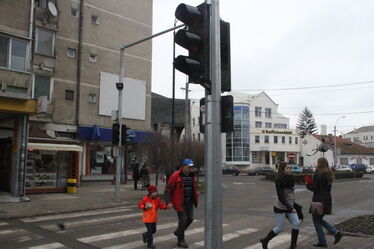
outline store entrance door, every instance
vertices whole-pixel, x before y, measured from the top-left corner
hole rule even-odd
[[[10,137],[5,139],[0,139],[0,191],[3,191],[10,192],[11,174],[11,158],[12,154],[11,147],[12,146]]]

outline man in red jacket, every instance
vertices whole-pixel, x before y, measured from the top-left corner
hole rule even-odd
[[[193,206],[197,207],[198,203],[197,181],[196,180],[195,175],[190,169],[193,165],[192,160],[187,158],[183,160],[183,166],[178,170],[173,173],[169,179],[167,190],[168,204],[169,209],[172,205],[177,212],[178,218],[178,226],[174,233],[175,236],[177,236],[177,247],[188,248],[184,238],[185,232],[188,227],[193,221]]]

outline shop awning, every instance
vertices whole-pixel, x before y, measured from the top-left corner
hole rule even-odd
[[[68,144],[60,144],[42,143],[28,143],[28,149],[40,150],[57,151],[76,151],[80,152],[84,150],[83,149],[81,146]]]

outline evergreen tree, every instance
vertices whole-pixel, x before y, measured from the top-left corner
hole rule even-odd
[[[311,111],[306,107],[305,107],[303,111],[299,114],[297,125],[296,127],[299,131],[299,135],[303,137],[304,136],[307,134],[313,134],[317,132],[317,126],[315,122],[315,120]]]

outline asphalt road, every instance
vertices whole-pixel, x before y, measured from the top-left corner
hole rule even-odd
[[[135,206],[130,206],[80,212],[40,216],[31,218],[0,220],[0,248],[30,248],[35,249],[58,248],[73,248],[77,249],[94,248],[119,249],[146,248],[141,239],[141,233],[146,230],[141,221],[141,211]],[[259,176],[224,176],[222,188],[223,198],[223,248],[232,249],[256,249],[261,248],[258,242],[274,225],[273,210],[272,206],[275,196],[274,183],[264,180]],[[374,198],[374,175],[368,179],[356,181],[340,181],[335,183],[333,187],[333,215],[327,217],[327,220],[336,223],[355,216],[365,214],[373,214]],[[172,233],[177,225],[176,213],[172,210],[159,211],[158,230],[155,236],[155,243],[158,249],[176,248],[176,239]],[[304,186],[298,185],[295,190],[297,202],[304,206],[304,212],[306,216],[300,235],[301,248],[313,248],[311,245],[316,239],[310,216],[307,211],[312,195]],[[185,241],[191,246],[188,248],[203,248],[204,232],[204,193],[200,198],[200,205],[195,211],[195,221],[188,230]],[[290,225],[286,225],[286,230],[272,241],[269,248],[288,248],[290,239]],[[331,243],[333,239],[330,235],[327,240]],[[60,228],[57,224],[63,224],[64,230]],[[357,246],[361,249],[371,248]]]

